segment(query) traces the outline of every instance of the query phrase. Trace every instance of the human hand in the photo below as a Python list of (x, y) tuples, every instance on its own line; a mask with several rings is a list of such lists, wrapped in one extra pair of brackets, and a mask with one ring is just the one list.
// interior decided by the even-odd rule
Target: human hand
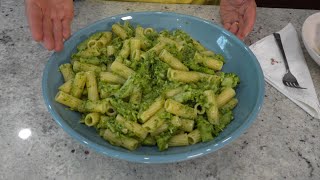
[(221, 18), (224, 28), (228, 30), (234, 34), (240, 39), (243, 40), (253, 29), (256, 18), (256, 5), (255, 0), (221, 0), (220, 7), (220, 14)]
[(47, 49), (50, 50), (61, 51), (63, 48), (63, 41), (69, 37), (71, 33), (71, 29), (70, 28), (73, 17), (73, 0), (25, 0), (26, 15), (29, 25), (33, 39), (38, 42), (42, 42)]

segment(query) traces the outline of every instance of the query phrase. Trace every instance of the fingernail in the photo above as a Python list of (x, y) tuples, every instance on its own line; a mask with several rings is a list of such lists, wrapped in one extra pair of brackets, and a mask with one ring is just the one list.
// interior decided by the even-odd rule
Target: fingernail
[(49, 44), (45, 44), (46, 49), (50, 51), (54, 49), (53, 45)]

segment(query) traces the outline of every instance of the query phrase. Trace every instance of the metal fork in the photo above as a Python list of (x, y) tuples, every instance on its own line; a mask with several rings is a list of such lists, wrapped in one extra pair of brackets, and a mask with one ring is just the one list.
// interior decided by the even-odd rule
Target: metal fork
[(279, 33), (273, 33), (274, 36), (278, 46), (280, 50), (283, 57), (286, 70), (286, 72), (284, 76), (283, 77), (282, 81), (284, 85), (290, 87), (294, 88), (307, 89), (300, 86), (297, 80), (291, 72), (289, 68), (289, 67), (285, 53), (283, 47), (280, 35)]

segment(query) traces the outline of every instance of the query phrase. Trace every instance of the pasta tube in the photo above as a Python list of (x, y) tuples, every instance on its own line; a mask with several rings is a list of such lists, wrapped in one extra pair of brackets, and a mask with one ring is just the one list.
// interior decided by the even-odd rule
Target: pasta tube
[(83, 72), (89, 71), (93, 71), (97, 73), (102, 72), (100, 71), (105, 71), (106, 69), (106, 67), (103, 67), (102, 65), (102, 67), (90, 64), (84, 63), (77, 61), (75, 61), (73, 65), (73, 68), (74, 72), (78, 72), (85, 71)]
[(93, 126), (97, 124), (99, 122), (100, 118), (100, 114), (98, 113), (90, 113), (88, 114), (87, 114), (84, 120), (85, 124), (88, 126)]
[(235, 90), (233, 88), (229, 87), (225, 88), (217, 97), (217, 103), (218, 107), (220, 107), (224, 105), (233, 98), (236, 94)]
[(208, 120), (211, 124), (218, 125), (219, 123), (219, 116), (218, 105), (214, 91), (210, 90), (206, 90), (208, 91), (204, 91), (204, 95), (205, 95), (208, 106), (207, 110), (206, 111), (207, 116)]
[(188, 71), (188, 68), (182, 63), (181, 62), (181, 61), (176, 58), (166, 50), (164, 48), (164, 51), (163, 49), (159, 55), (160, 59), (166, 63), (171, 67), (174, 69), (180, 70), (183, 71)]
[(222, 69), (223, 63), (224, 62), (215, 59), (211, 57), (206, 56), (202, 56), (202, 55), (196, 52), (195, 54), (195, 58), (194, 59), (198, 62), (202, 63), (205, 66), (211, 69), (218, 71)]
[(177, 87), (179, 88), (170, 89), (165, 92), (165, 97), (168, 98), (173, 97), (178, 94), (182, 92), (183, 92), (183, 87)]
[(86, 76), (84, 72), (80, 72), (76, 74), (73, 82), (71, 91), (71, 95), (77, 98), (80, 98), (83, 92), (85, 86), (86, 80)]
[(81, 56), (79, 61), (82, 63), (90, 64), (98, 66), (102, 63), (100, 61), (97, 57), (83, 58)]
[(156, 131), (165, 121), (164, 119), (160, 117), (160, 116), (163, 111), (164, 110), (160, 110), (158, 113), (153, 116), (146, 122), (141, 126), (144, 127), (148, 132), (152, 133)]
[(112, 33), (110, 32), (103, 32), (101, 37), (100, 38), (97, 42), (97, 43), (101, 43), (101, 47), (99, 48), (104, 47), (110, 43), (112, 39)]
[(152, 136), (156, 136), (163, 132), (167, 130), (169, 126), (167, 123), (164, 123), (160, 126), (154, 131), (149, 134)]
[(194, 120), (184, 119), (180, 119), (181, 123), (181, 128), (180, 126), (181, 130), (182, 130), (186, 132), (190, 132), (193, 131), (195, 123)]
[(164, 107), (167, 112), (171, 113), (184, 118), (195, 119), (197, 116), (197, 111), (195, 109), (190, 107), (186, 105), (184, 105), (178, 102), (171, 99), (167, 99), (165, 102), (165, 103)]
[(184, 134), (180, 134), (172, 136), (169, 140), (168, 145), (171, 146), (185, 146), (189, 145), (188, 136), (186, 133), (182, 133)]
[(91, 100), (85, 101), (84, 106), (84, 108), (83, 106), (85, 112), (94, 112), (104, 114), (108, 112), (114, 112), (114, 110), (110, 104), (107, 99), (103, 99), (105, 100), (93, 101), (89, 101)]
[(126, 80), (120, 76), (117, 75), (110, 72), (101, 72), (99, 78), (100, 76), (100, 81), (107, 82), (107, 83), (120, 84), (124, 84)]
[(59, 90), (69, 94), (71, 92), (73, 81), (73, 79), (71, 79), (67, 81), (58, 88)]
[(140, 26), (137, 26), (135, 30), (135, 36), (138, 37), (144, 37), (144, 28)]
[(201, 141), (201, 137), (200, 132), (198, 129), (196, 129), (192, 131), (188, 134), (188, 140), (189, 144), (195, 144)]
[(139, 143), (139, 141), (133, 138), (131, 138), (121, 134), (117, 134), (112, 132), (108, 129), (104, 132), (103, 138), (107, 140), (113, 145), (119, 146), (123, 147), (132, 151), (136, 149), (138, 147)]
[(148, 109), (141, 113), (140, 118), (141, 119), (141, 123), (144, 123), (145, 122), (158, 111), (162, 108), (165, 102), (164, 98), (160, 97), (158, 97), (149, 107)]
[(75, 77), (75, 73), (73, 72), (72, 65), (69, 63), (65, 63), (67, 64), (63, 64), (59, 66), (59, 69), (63, 76), (65, 82), (67, 82), (69, 80), (73, 79)]
[(138, 38), (133, 38), (131, 39), (130, 40), (130, 49), (131, 53), (135, 50), (140, 50), (141, 48), (141, 40)]
[(116, 117), (116, 122), (120, 124), (124, 127), (128, 129), (128, 130), (133, 132), (135, 135), (141, 139), (145, 139), (148, 133), (141, 125), (132, 121), (128, 120), (125, 119), (125, 118), (118, 114)]
[(79, 111), (81, 111), (81, 106), (82, 106), (84, 102), (81, 100), (66, 93), (62, 91), (60, 91), (56, 94), (55, 98), (55, 102), (56, 101), (71, 108), (72, 109)]
[(111, 71), (126, 79), (127, 79), (136, 72), (133, 71), (133, 70), (121, 63), (117, 61), (114, 61), (111, 65)]
[(163, 42), (159, 42), (159, 43), (155, 45), (155, 46), (148, 50), (148, 52), (154, 51), (157, 55), (162, 51), (160, 50), (163, 50), (166, 44)]
[(167, 44), (175, 45), (179, 52), (183, 47), (183, 46), (176, 41), (166, 37), (161, 36), (157, 39), (161, 42), (163, 42)]
[(168, 79), (171, 81), (176, 81), (180, 82), (189, 83), (197, 82), (207, 77), (210, 77), (210, 75), (208, 75), (201, 73), (193, 71), (184, 71), (176, 70), (169, 68), (167, 74)]
[(99, 99), (99, 98), (97, 82), (95, 73), (93, 71), (90, 71), (86, 72), (86, 85), (88, 93), (88, 99), (94, 101), (100, 100)]
[(126, 31), (118, 24), (113, 24), (112, 27), (112, 32), (113, 32), (123, 40), (125, 40), (128, 36)]
[(119, 53), (119, 56), (125, 59), (127, 59), (130, 54), (130, 43), (129, 45), (130, 41), (129, 40), (125, 40), (123, 44), (123, 46)]

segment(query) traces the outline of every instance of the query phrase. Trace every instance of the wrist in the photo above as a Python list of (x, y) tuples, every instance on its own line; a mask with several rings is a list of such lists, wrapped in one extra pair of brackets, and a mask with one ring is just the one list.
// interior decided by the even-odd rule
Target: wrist
[(229, 1), (230, 4), (239, 5), (237, 6), (242, 5), (246, 3), (255, 2), (255, 0), (226, 0)]

